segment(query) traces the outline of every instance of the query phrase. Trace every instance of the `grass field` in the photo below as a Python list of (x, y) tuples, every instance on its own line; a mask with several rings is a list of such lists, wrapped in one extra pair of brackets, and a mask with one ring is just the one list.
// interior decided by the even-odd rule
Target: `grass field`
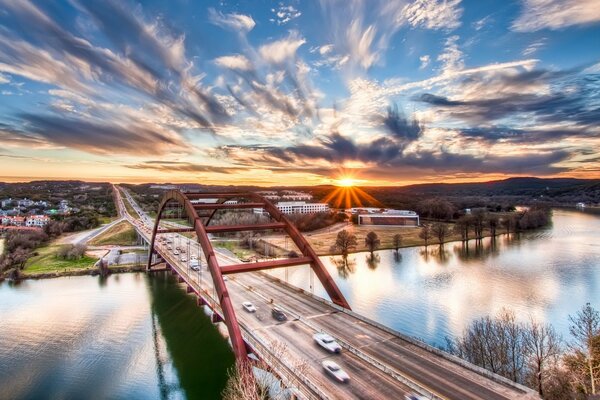
[(133, 226), (128, 221), (122, 221), (107, 230), (92, 240), (89, 244), (94, 246), (111, 245), (120, 245), (122, 246), (135, 245), (137, 241), (137, 235)]
[[(419, 238), (420, 228), (368, 226), (349, 225), (344, 227), (330, 230), (332, 231), (322, 230), (316, 234), (304, 233), (305, 237), (316, 252), (320, 255), (324, 255), (331, 254), (331, 247), (335, 242), (337, 234), (340, 230), (345, 229), (356, 236), (358, 245), (354, 251), (366, 251), (365, 238), (370, 231), (374, 231), (378, 236), (381, 242), (380, 249), (389, 249), (393, 248), (393, 236), (400, 233), (402, 240), (401, 247), (421, 246), (425, 244), (423, 240)], [(286, 242), (285, 236), (276, 235), (263, 238), (267, 241), (281, 247), (293, 248), (293, 242), (288, 238)], [(453, 233), (445, 240), (447, 242), (461, 240), (460, 234)], [(432, 238), (429, 242), (430, 245), (438, 243), (437, 238)], [(454, 224), (447, 224), (451, 233)], [(485, 230), (484, 235), (489, 235), (489, 231)]]
[(99, 219), (99, 223), (102, 225), (107, 224), (115, 220), (117, 218), (115, 217), (100, 216), (98, 219)]
[(92, 268), (97, 260), (91, 257), (85, 256), (78, 260), (63, 260), (56, 257), (56, 253), (61, 246), (56, 245), (48, 245), (50, 246), (41, 247), (36, 250), (38, 255), (31, 257), (27, 262), (23, 271), (23, 273), (27, 275), (43, 273), (63, 272), (68, 271)]

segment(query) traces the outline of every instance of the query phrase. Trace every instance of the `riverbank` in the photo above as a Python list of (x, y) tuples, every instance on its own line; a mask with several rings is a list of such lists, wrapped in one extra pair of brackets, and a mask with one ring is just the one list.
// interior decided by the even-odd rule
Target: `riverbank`
[[(41, 279), (48, 279), (61, 277), (78, 276), (83, 276), (87, 275), (94, 276), (101, 274), (98, 268), (84, 268), (86, 269), (70, 270), (41, 273), (27, 273), (27, 270), (20, 276), (20, 280), (25, 280), (32, 279), (36, 280)], [(110, 274), (117, 273), (143, 272), (147, 269), (145, 265), (120, 265), (122, 266), (109, 267)]]

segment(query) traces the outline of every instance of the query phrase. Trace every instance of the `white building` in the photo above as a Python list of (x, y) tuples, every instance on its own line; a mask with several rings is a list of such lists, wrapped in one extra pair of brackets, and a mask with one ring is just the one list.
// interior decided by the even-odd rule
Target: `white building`
[[(297, 201), (293, 202), (280, 202), (275, 205), (283, 214), (310, 214), (326, 212), (330, 211), (329, 205), (326, 203), (307, 203), (303, 201)], [(264, 209), (260, 208), (254, 208), (254, 214), (261, 214), (265, 213)]]
[(384, 225), (391, 226), (414, 227), (419, 227), (419, 216), (416, 212), (407, 210), (400, 210), (386, 209), (381, 212), (375, 213), (358, 213), (358, 225)]
[[(214, 198), (207, 198), (205, 199), (196, 199), (191, 200), (189, 201), (193, 204), (215, 204), (220, 199)], [(225, 204), (238, 204), (238, 200), (228, 200), (223, 203)]]
[(42, 227), (46, 225), (47, 225), (50, 220), (49, 216), (43, 215), (34, 215), (27, 217), (25, 225), (29, 227)]
[(17, 206), (20, 207), (31, 207), (34, 203), (35, 202), (29, 199), (25, 198), (21, 200), (18, 200), (17, 202)]
[(283, 192), (283, 196), (280, 197), (285, 200), (296, 201), (309, 201), (313, 199), (313, 196), (309, 194), (302, 192), (292, 191), (288, 190), (284, 190)]

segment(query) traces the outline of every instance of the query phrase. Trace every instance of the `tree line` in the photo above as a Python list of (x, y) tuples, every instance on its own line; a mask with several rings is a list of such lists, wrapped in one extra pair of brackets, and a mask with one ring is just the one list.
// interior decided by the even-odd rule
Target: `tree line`
[(583, 399), (599, 393), (600, 377), (600, 313), (588, 303), (574, 315), (569, 316), (570, 340), (564, 340), (556, 332), (551, 324), (538, 322), (532, 319), (526, 323), (517, 322), (514, 312), (504, 309), (495, 317), (486, 316), (472, 322), (460, 338), (447, 338), (446, 350), (472, 363), (513, 381), (536, 389), (543, 399), (557, 400)]

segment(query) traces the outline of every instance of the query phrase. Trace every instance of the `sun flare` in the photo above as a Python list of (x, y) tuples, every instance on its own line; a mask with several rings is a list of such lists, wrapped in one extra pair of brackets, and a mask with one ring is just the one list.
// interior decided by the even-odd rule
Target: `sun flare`
[(343, 177), (343, 178), (338, 179), (336, 183), (337, 186), (346, 187), (351, 187), (356, 185), (356, 181), (352, 178), (347, 177)]

